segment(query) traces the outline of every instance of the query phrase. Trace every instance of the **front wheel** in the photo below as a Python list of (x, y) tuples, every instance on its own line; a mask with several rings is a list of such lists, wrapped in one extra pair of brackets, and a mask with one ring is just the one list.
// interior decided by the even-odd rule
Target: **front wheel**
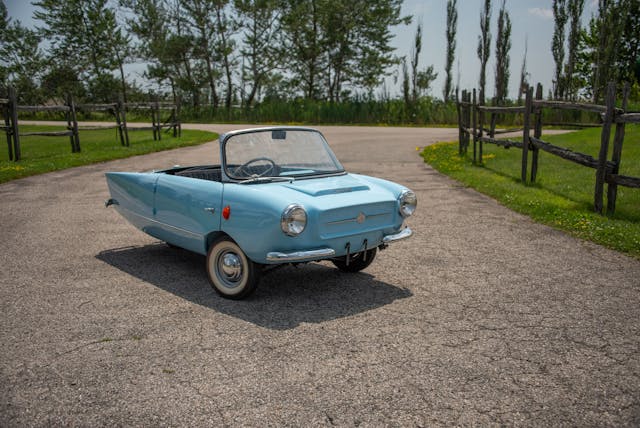
[(346, 256), (330, 260), (336, 267), (342, 271), (347, 272), (358, 272), (364, 269), (370, 265), (375, 258), (377, 252), (377, 248), (373, 248), (366, 251), (366, 258), (364, 251), (354, 254), (350, 255), (349, 259), (349, 263), (347, 264)]
[(227, 237), (223, 237), (214, 242), (211, 246), (208, 252), (206, 262), (206, 268), (210, 284), (219, 295), (225, 298), (237, 300), (245, 298), (254, 291), (258, 283), (260, 274), (260, 270), (257, 265), (248, 258), (236, 243)]

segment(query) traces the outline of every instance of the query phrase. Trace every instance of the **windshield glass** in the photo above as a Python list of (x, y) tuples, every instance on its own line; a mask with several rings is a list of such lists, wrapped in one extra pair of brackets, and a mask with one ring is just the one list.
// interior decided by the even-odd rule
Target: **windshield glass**
[(298, 177), (339, 173), (344, 171), (342, 165), (338, 162), (321, 133), (313, 130), (293, 129), (267, 129), (253, 131), (230, 136), (226, 140), (224, 148), (225, 169), (227, 176), (233, 179), (245, 180), (263, 177)]

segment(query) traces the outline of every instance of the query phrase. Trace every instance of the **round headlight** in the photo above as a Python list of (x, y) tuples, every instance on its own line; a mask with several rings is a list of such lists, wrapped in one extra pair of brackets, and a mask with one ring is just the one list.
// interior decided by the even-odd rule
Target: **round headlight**
[(284, 233), (289, 236), (296, 236), (303, 232), (306, 226), (307, 220), (307, 216), (306, 212), (302, 206), (297, 204), (291, 204), (283, 212), (281, 218), (281, 228)]
[(399, 202), (399, 210), (400, 214), (404, 217), (408, 217), (412, 215), (416, 208), (417, 204), (417, 198), (414, 192), (407, 189), (402, 192), (398, 200)]

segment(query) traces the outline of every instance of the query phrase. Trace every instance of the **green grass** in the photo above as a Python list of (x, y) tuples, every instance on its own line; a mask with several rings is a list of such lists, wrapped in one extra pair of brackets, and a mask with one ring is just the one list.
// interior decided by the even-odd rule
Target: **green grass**
[[(523, 185), (520, 180), (521, 150), (513, 148), (507, 150), (490, 144), (484, 144), (484, 165), (474, 165), (472, 161), (472, 146), (467, 156), (459, 157), (457, 143), (442, 143), (424, 148), (422, 155), (425, 161), (441, 172), (477, 190), (494, 198), (502, 204), (537, 221), (565, 231), (577, 237), (623, 252), (640, 259), (640, 189), (619, 187), (615, 214), (611, 216), (602, 216), (594, 212), (593, 205), (595, 178), (595, 170), (572, 163), (541, 151), (536, 184)], [(598, 158), (601, 128), (593, 128), (561, 135), (543, 136), (544, 141)], [(627, 125), (620, 174), (640, 177), (640, 125)]]
[[(161, 141), (154, 141), (151, 130), (139, 131), (129, 131), (130, 147), (125, 147), (120, 144), (115, 129), (103, 130), (79, 131), (81, 153), (72, 153), (69, 137), (54, 137), (32, 136), (21, 137), (20, 142), (22, 157), (19, 162), (9, 161), (7, 141), (2, 137), (4, 143), (0, 155), (0, 183), (19, 178), (72, 167), (95, 163), (176, 148), (201, 144), (216, 139), (217, 135), (211, 132), (190, 130), (182, 130), (181, 137), (174, 138), (171, 133), (163, 133)], [(51, 131), (59, 131), (65, 128), (53, 126), (20, 126), (20, 132)]]

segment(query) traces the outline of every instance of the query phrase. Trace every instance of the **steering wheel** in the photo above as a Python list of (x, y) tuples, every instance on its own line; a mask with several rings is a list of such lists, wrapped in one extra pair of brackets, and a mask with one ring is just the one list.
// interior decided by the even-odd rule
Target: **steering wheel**
[[(276, 171), (278, 167), (275, 162), (271, 159), (266, 157), (257, 157), (259, 158), (254, 158), (244, 163), (237, 168), (236, 174), (240, 173), (242, 175), (253, 177), (260, 177), (268, 175)], [(258, 174), (253, 173), (247, 169), (249, 165), (260, 161), (265, 161), (269, 163), (268, 167), (262, 173)]]

